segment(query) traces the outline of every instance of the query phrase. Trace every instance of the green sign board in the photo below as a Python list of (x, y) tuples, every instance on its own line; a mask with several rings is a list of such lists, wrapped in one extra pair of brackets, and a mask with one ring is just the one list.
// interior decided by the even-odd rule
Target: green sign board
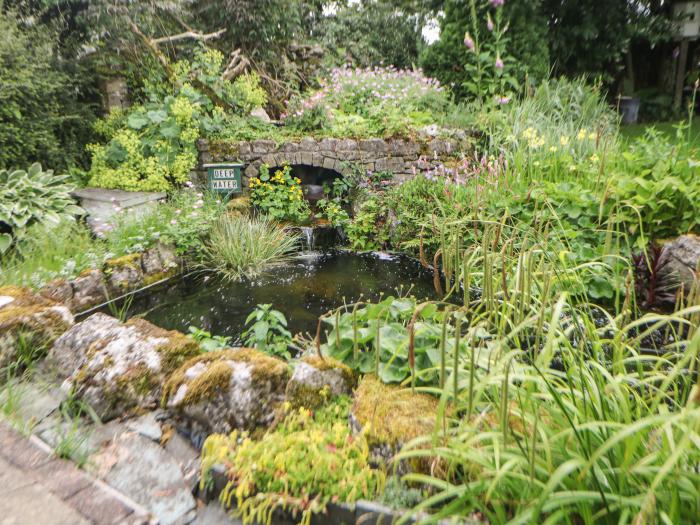
[(229, 194), (238, 193), (242, 193), (242, 181), (241, 172), (242, 164), (226, 163), (220, 163), (216, 164), (206, 164), (203, 166), (207, 169), (208, 181), (208, 190), (215, 192)]

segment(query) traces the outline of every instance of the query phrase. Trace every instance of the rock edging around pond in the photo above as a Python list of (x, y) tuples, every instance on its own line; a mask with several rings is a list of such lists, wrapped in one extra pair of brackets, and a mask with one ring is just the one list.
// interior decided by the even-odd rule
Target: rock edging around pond
[(74, 279), (57, 279), (49, 283), (37, 292), (43, 297), (64, 304), (74, 313), (81, 313), (115, 298), (176, 275), (180, 272), (182, 261), (173, 248), (162, 244), (157, 244), (147, 250), (108, 260), (101, 269), (87, 269)]

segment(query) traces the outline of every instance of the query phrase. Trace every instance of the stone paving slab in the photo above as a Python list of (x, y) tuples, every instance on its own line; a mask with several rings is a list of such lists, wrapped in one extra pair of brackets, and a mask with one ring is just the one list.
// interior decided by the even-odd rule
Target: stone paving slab
[(99, 480), (95, 480), (69, 462), (55, 457), (50, 448), (34, 436), (24, 437), (11, 428), (7, 422), (0, 420), (0, 525), (147, 525), (155, 523), (145, 509)]

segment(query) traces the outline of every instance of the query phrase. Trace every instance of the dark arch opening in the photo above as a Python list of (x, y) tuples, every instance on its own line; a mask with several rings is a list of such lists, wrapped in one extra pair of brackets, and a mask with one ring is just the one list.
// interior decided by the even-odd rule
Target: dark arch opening
[[(301, 180), (302, 189), (305, 197), (308, 201), (316, 202), (324, 197), (324, 186), (331, 187), (334, 180), (343, 177), (340, 173), (331, 169), (321, 167), (302, 164), (290, 165), (292, 176), (297, 177)], [(273, 173), (281, 168), (281, 166), (270, 168), (270, 173)]]

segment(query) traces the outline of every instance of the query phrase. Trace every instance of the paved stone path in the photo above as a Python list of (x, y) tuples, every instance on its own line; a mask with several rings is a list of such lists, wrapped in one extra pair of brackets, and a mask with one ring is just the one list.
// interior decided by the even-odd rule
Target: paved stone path
[(0, 420), (0, 525), (146, 525), (151, 523), (147, 511), (104, 483), (91, 477), (71, 463), (55, 457), (49, 447), (35, 437), (25, 437), (15, 431), (4, 421)]

